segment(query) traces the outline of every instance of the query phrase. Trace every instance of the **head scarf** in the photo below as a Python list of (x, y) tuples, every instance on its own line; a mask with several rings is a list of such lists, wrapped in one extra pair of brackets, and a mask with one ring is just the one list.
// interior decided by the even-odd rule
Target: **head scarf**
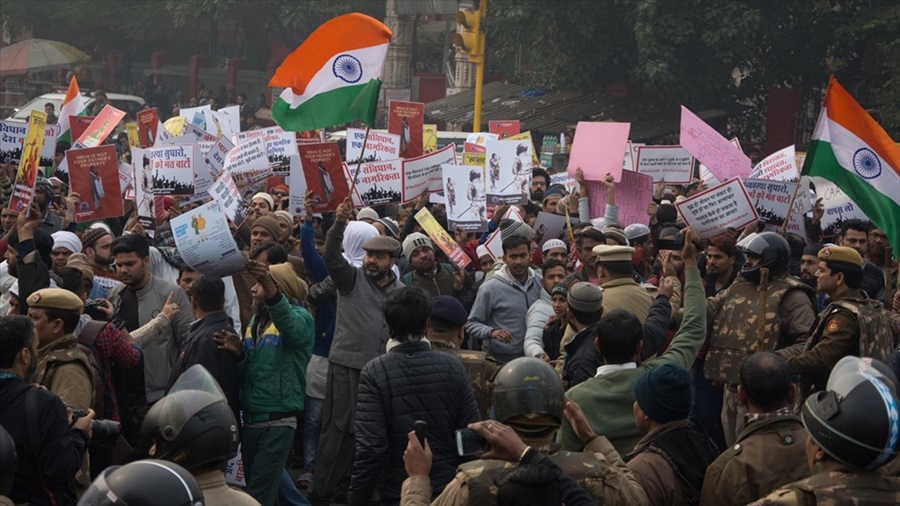
[(359, 221), (350, 221), (345, 228), (342, 245), (344, 250), (343, 255), (348, 262), (355, 267), (361, 267), (365, 253), (361, 246), (368, 240), (379, 235), (378, 231), (373, 225)]

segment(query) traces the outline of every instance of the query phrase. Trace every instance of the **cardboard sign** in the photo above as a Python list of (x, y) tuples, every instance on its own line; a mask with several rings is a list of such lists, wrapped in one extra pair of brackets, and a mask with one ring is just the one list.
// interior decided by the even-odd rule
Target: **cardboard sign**
[(400, 203), (402, 196), (402, 186), (403, 160), (395, 160), (364, 163), (357, 168), (350, 169), (347, 164), (342, 164), (348, 180), (352, 180), (353, 176), (356, 176), (355, 188), (362, 200), (363, 206), (370, 206), (391, 203)]
[(488, 238), (485, 242), (484, 245), (488, 251), (492, 259), (496, 260), (503, 257), (501, 231), (498, 227)]
[(75, 218), (77, 222), (81, 222), (110, 217), (118, 217), (124, 214), (116, 148), (110, 144), (93, 148), (71, 149), (66, 152), (66, 156), (69, 169), (72, 191), (79, 194), (81, 198), (76, 208)]
[(532, 168), (538, 168), (540, 165), (539, 158), (536, 152), (534, 145), (532, 136), (530, 131), (526, 131), (518, 134), (507, 137), (506, 140), (519, 140), (526, 141), (530, 144), (532, 151)]
[(575, 194), (576, 199), (579, 191), (578, 184), (574, 178), (569, 177), (567, 173), (558, 173), (556, 174), (551, 174), (550, 179), (550, 185), (563, 185), (567, 194)]
[(296, 141), (296, 135), (292, 132), (287, 132), (276, 126), (261, 130), (254, 130), (238, 133), (236, 136), (236, 144), (239, 145), (257, 138), (262, 138), (264, 142), (269, 163), (269, 167), (271, 171), (272, 175), (279, 175), (284, 176), (289, 174), (291, 156), (298, 154), (298, 145)]
[(142, 228), (152, 236), (155, 230), (156, 224), (154, 209), (154, 203), (152, 169), (149, 154), (146, 149), (132, 148), (131, 152), (132, 156), (132, 165), (135, 182), (134, 186), (135, 192), (135, 205), (137, 209), (138, 221)]
[(662, 181), (673, 184), (686, 184), (692, 181), (694, 157), (680, 146), (645, 146), (637, 147), (637, 172), (651, 176), (655, 184)]
[(117, 109), (111, 105), (106, 104), (97, 116), (91, 123), (86, 131), (82, 135), (77, 138), (77, 141), (86, 147), (94, 147), (102, 144), (113, 131), (124, 116), (125, 112)]
[[(21, 159), (23, 148), (29, 123), (7, 120), (0, 122), (0, 162), (10, 164), (18, 164)], [(59, 128), (58, 124), (44, 125), (43, 143), (38, 162), (40, 167), (53, 167), (54, 159)]]
[(228, 276), (242, 271), (247, 261), (235, 242), (227, 222), (225, 214), (218, 202), (212, 201), (173, 218), (170, 223), (177, 248), (186, 264), (196, 271), (206, 275), (218, 277)]
[(135, 195), (134, 192), (134, 179), (132, 166), (120, 160), (117, 164), (118, 168), (120, 189), (124, 199), (130, 200), (134, 200)]
[(486, 199), (484, 169), (483, 167), (448, 164), (443, 164), (441, 168), (442, 187), (447, 211), (448, 227), (451, 231), (462, 230), (469, 232), (484, 232), (488, 230), (488, 221)]
[(506, 139), (508, 137), (518, 135), (520, 132), (520, 124), (519, 120), (507, 120), (499, 121), (491, 120), (489, 123), (489, 132), (498, 135), (500, 140)]
[(362, 157), (362, 161), (366, 162), (392, 160), (400, 158), (400, 136), (398, 135), (370, 130), (366, 141), (366, 129), (348, 128), (347, 133), (345, 161), (348, 165), (354, 168), (361, 160), (363, 145), (365, 142), (365, 152)]
[(758, 217), (755, 209), (740, 179), (734, 179), (724, 184), (712, 188), (683, 201), (676, 203), (678, 211), (687, 225), (692, 227), (701, 239), (713, 237), (724, 232), (729, 228), (740, 229), (756, 221)]
[(745, 178), (749, 176), (750, 170), (750, 159), (714, 129), (682, 105), (681, 110), (681, 121), (680, 144), (683, 147), (707, 167), (718, 180), (725, 181), (735, 178)]
[(299, 145), (299, 155), (303, 173), (305, 174), (306, 186), (311, 193), (311, 197), (316, 203), (314, 211), (318, 212), (335, 210), (349, 195), (349, 187), (345, 175), (338, 145), (332, 141), (328, 143), (303, 144)]
[(460, 271), (464, 270), (471, 261), (466, 253), (440, 225), (427, 208), (424, 208), (415, 214), (415, 218), (419, 223), (436, 246), (440, 248)]
[[(650, 217), (647, 213), (648, 203), (652, 201), (653, 189), (653, 182), (650, 176), (629, 171), (623, 171), (621, 181), (615, 184), (615, 199), (618, 210), (617, 221), (624, 226), (635, 223), (648, 225)], [(604, 183), (587, 181), (584, 183), (588, 186), (591, 217), (604, 217), (607, 199), (607, 188)], [(582, 221), (587, 218), (581, 217)]]
[(615, 182), (619, 182), (622, 177), (623, 162), (620, 157), (627, 145), (630, 128), (630, 123), (603, 122), (579, 122), (576, 127), (576, 131), (569, 158), (567, 171), (570, 176), (574, 176), (577, 168), (581, 167), (586, 181), (603, 181), (607, 173), (612, 174)]
[(153, 146), (156, 139), (159, 121), (158, 110), (154, 107), (136, 112), (136, 119), (138, 126), (138, 134), (140, 143), (140, 147), (145, 148)]
[(192, 124), (185, 124), (183, 132), (179, 137), (182, 143), (209, 142), (215, 142), (218, 138), (208, 133)]
[(402, 202), (408, 202), (413, 201), (425, 192), (433, 193), (442, 191), (443, 187), (441, 175), (441, 168), (443, 164), (456, 165), (455, 145), (451, 144), (438, 151), (415, 158), (402, 160)]
[(221, 108), (217, 111), (208, 111), (207, 116), (207, 132), (217, 137), (230, 136), (240, 132), (240, 121), (239, 106), (235, 105)]
[(162, 196), (177, 195), (194, 195), (194, 172), (193, 168), (194, 156), (194, 146), (190, 145), (178, 145), (149, 148), (146, 152), (149, 157), (153, 181), (153, 194)]
[(531, 187), (532, 165), (532, 146), (530, 142), (515, 140), (499, 140), (497, 141), (488, 141), (486, 148), (487, 190), (487, 198), (490, 205), (508, 204), (513, 205), (528, 203)]
[(797, 183), (793, 182), (777, 181), (762, 179), (744, 179), (743, 184), (749, 197), (753, 203), (760, 221), (766, 224), (780, 227), (789, 216), (791, 202)]
[(770, 155), (758, 163), (751, 173), (749, 178), (756, 179), (764, 179), (776, 181), (796, 181), (799, 176), (799, 172), (795, 160), (796, 159), (795, 146), (791, 145), (776, 152)]
[(424, 154), (423, 134), (424, 126), (424, 103), (391, 100), (389, 105), (388, 124), (388, 131), (399, 136), (400, 142), (400, 158), (414, 158)]
[(46, 120), (46, 114), (39, 111), (32, 111), (28, 121), (12, 194), (7, 208), (20, 212), (29, 209), (33, 200), (35, 183), (39, 172), (39, 164), (45, 136)]

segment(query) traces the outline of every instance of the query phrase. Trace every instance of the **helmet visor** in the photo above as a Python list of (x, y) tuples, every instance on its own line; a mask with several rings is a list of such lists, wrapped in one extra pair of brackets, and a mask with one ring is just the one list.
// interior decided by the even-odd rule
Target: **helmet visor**
[(737, 243), (737, 248), (745, 254), (753, 254), (758, 256), (762, 256), (764, 252), (769, 245), (767, 241), (757, 233), (752, 233)]
[(202, 365), (194, 365), (181, 374), (173, 385), (168, 394), (155, 404), (144, 419), (143, 430), (146, 434), (156, 432), (168, 440), (174, 439), (188, 421), (196, 414), (208, 406), (218, 402), (227, 403), (225, 396), (217, 382)]
[(843, 397), (847, 395), (861, 383), (875, 379), (880, 380), (889, 391), (895, 396), (898, 394), (894, 390), (894, 382), (881, 371), (874, 366), (871, 359), (862, 358), (853, 356), (848, 356), (841, 359), (835, 366), (830, 374), (826, 389), (832, 391)]
[(126, 506), (126, 503), (122, 501), (112, 492), (106, 479), (114, 470), (119, 468), (119, 466), (113, 466), (103, 471), (93, 482), (78, 502), (78, 506), (111, 506), (115, 505), (120, 506)]

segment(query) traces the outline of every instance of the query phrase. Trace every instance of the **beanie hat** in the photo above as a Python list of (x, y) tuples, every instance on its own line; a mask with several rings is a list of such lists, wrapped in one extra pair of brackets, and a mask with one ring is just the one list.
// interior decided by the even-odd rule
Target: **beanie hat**
[(689, 416), (692, 401), (691, 376), (684, 368), (671, 363), (667, 363), (650, 370), (641, 376), (636, 383), (634, 391), (636, 401), (643, 412), (651, 419), (661, 424), (684, 419)]
[(534, 232), (532, 228), (523, 222), (512, 220), (506, 220), (506, 225), (501, 227), (501, 241), (504, 242), (515, 236), (521, 236), (530, 241), (534, 239)]
[(66, 266), (70, 268), (74, 268), (80, 270), (85, 278), (93, 279), (94, 275), (93, 270), (87, 256), (82, 253), (75, 253), (70, 255), (67, 261)]
[(394, 220), (390, 218), (380, 218), (375, 221), (380, 222), (385, 229), (387, 235), (396, 239), (399, 235), (399, 227), (398, 223)]
[(267, 230), (273, 237), (273, 241), (277, 241), (280, 236), (280, 227), (277, 220), (270, 216), (264, 216), (256, 219), (253, 223), (251, 230), (251, 232), (253, 228), (261, 227)]
[(270, 210), (274, 208), (274, 200), (272, 196), (267, 193), (263, 192), (259, 192), (254, 194), (250, 201), (257, 198), (261, 198), (267, 202)]
[(405, 238), (402, 244), (402, 250), (403, 254), (407, 259), (411, 258), (413, 252), (420, 247), (426, 247), (434, 249), (433, 244), (430, 238), (422, 233), (414, 232)]
[(565, 188), (560, 185), (552, 185), (544, 192), (543, 203), (550, 197), (556, 195), (561, 197), (565, 195)]
[(369, 207), (364, 207), (358, 211), (357, 216), (357, 220), (369, 220), (374, 221), (378, 219), (379, 217), (376, 211)]
[(293, 215), (289, 212), (284, 210), (279, 210), (274, 213), (274, 216), (283, 220), (292, 228), (294, 223)]

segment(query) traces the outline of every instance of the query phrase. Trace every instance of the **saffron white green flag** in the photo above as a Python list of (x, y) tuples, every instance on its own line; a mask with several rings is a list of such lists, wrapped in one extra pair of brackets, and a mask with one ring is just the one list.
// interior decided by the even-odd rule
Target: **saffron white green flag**
[(58, 137), (58, 141), (64, 141), (71, 144), (73, 140), (71, 134), (69, 116), (78, 116), (83, 114), (85, 107), (84, 101), (77, 82), (73, 75), (69, 84), (68, 89), (59, 113), (58, 122), (60, 129)]
[(834, 183), (856, 203), (875, 225), (886, 233), (890, 244), (894, 251), (900, 251), (900, 148), (885, 131), (850, 95), (832, 75), (827, 88), (823, 108), (813, 135), (801, 174), (821, 177)]
[(269, 87), (284, 87), (282, 94), (272, 105), (272, 118), (285, 131), (301, 131), (327, 127), (360, 119), (371, 126), (374, 122), (385, 60), (392, 33), (383, 23), (361, 13), (351, 13), (334, 18), (320, 26), (292, 53), (283, 62), (269, 82)]

